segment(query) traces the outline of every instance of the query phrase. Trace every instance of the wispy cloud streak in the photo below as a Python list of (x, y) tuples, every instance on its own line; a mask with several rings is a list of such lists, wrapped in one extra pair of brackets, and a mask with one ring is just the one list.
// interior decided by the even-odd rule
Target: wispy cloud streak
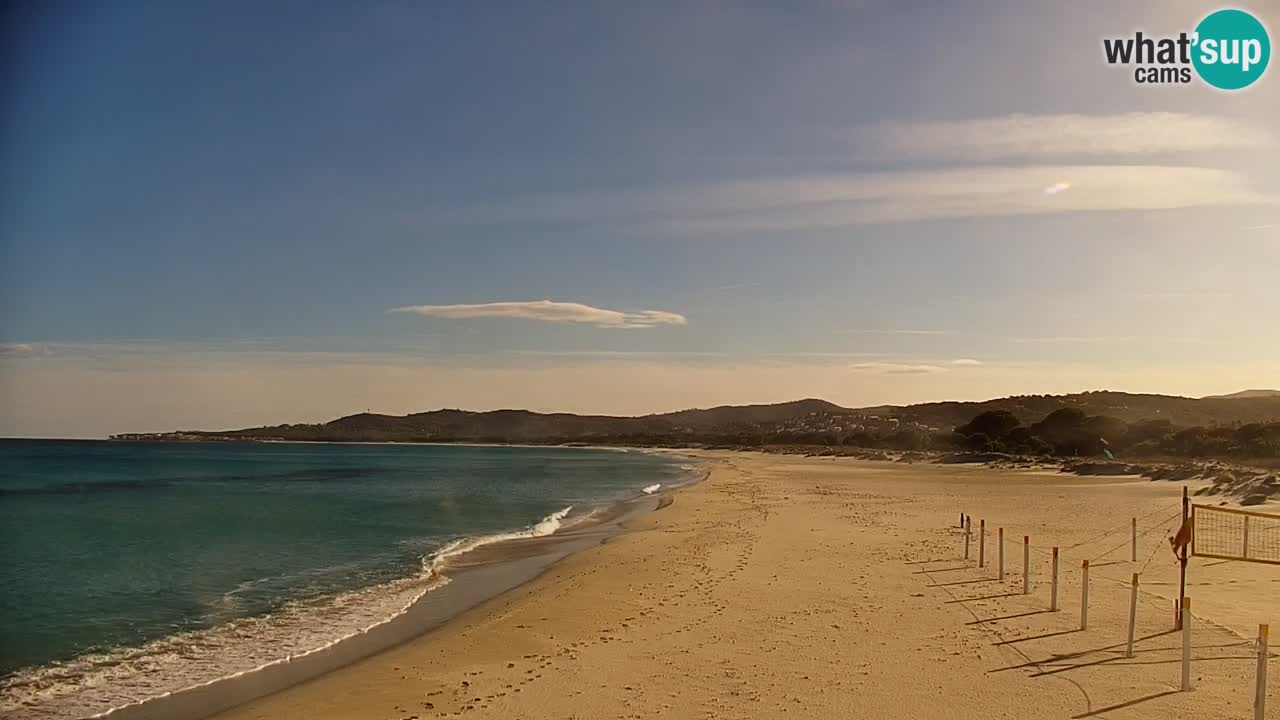
[[(674, 188), (610, 192), (534, 194), (466, 208), (441, 208), (419, 216), (424, 223), (444, 225), (521, 225), (540, 224), (633, 226), (659, 230), (736, 232), (745, 230), (835, 227), (963, 217), (1006, 216), (1085, 211), (1145, 210), (1278, 204), (1280, 197), (1255, 189), (1244, 175), (1228, 170), (1170, 165), (1025, 166), (1021, 167), (969, 167), (907, 172), (888, 172), (766, 178), (685, 184)], [(1070, 176), (1070, 192), (1045, 193), (1044, 189), (1060, 186)]]
[(1000, 117), (944, 122), (911, 123), (867, 128), (854, 132), (855, 142), (871, 147), (888, 156), (984, 162), (1004, 162), (1021, 159), (1033, 162), (1077, 156), (1123, 156), (1225, 151), (1266, 147), (1275, 144), (1275, 137), (1264, 128), (1236, 120), (1214, 116), (1164, 112), (1136, 112), (1104, 115), (1063, 114), (1049, 115), (1014, 114)]
[(425, 316), (454, 319), (497, 318), (562, 323), (583, 324), (604, 328), (627, 329), (650, 328), (667, 325), (687, 325), (687, 318), (681, 314), (658, 310), (643, 310), (635, 312), (627, 312), (596, 307), (579, 303), (540, 300), (533, 301), (499, 302), (476, 304), (421, 305), (393, 308), (391, 312), (416, 314)]
[(926, 168), (913, 170), (736, 178), (699, 182), (669, 182), (655, 187), (624, 190), (529, 194), (470, 206), (428, 208), (415, 213), (412, 221), (448, 225), (497, 224), (537, 224), (635, 226), (684, 232), (837, 227), (949, 218), (1006, 216), (1083, 211), (1154, 210), (1202, 207), (1228, 207), (1280, 204), (1276, 194), (1258, 189), (1241, 173), (1203, 165), (1227, 151), (1256, 151), (1277, 146), (1273, 132), (1245, 122), (1216, 116), (1179, 113), (1128, 113), (1105, 115), (1017, 115), (948, 122), (904, 123), (853, 129), (850, 161), (872, 158), (877, 166)]
[(862, 373), (892, 375), (917, 374), (931, 374), (947, 372), (946, 368), (938, 365), (883, 362), (865, 362), (850, 365), (849, 369), (854, 372)]
[(871, 334), (933, 336), (953, 335), (952, 331), (925, 329), (853, 329), (846, 332), (853, 334)]

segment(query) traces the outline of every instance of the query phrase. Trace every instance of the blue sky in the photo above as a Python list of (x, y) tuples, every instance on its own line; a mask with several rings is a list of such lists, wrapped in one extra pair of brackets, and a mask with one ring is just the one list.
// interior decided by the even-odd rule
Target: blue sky
[[(1107, 388), (1195, 395), (1280, 383), (1275, 277), (1280, 261), (1280, 95), (1274, 69), (1253, 88), (1232, 95), (1194, 86), (1141, 87), (1102, 60), (1102, 37), (1186, 31), (1217, 5), (1194, 2), (1046, 3), (1035, 2), (919, 3), (831, 0), (812, 3), (243, 3), (112, 3), (59, 11), (34, 8), (8, 23), (0, 232), (0, 435), (67, 435), (319, 420), (366, 408), (400, 413), (443, 406), (633, 413), (814, 395), (851, 405)], [(1276, 27), (1265, 3), (1237, 3)]]

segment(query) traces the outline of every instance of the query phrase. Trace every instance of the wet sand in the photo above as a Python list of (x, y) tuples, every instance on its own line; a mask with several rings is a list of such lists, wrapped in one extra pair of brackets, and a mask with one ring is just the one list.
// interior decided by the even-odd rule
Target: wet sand
[[(1193, 559), (1188, 578), (1197, 618), (1193, 626), (1195, 691), (1179, 693), (1181, 636), (1172, 632), (1178, 569), (1164, 536), (1176, 526), (1181, 483), (1024, 473), (967, 466), (916, 465), (710, 452), (711, 478), (678, 493), (670, 507), (628, 521), (629, 531), (553, 565), (534, 580), (493, 598), (408, 643), (216, 716), (222, 720), (301, 717), (326, 718), (945, 718), (962, 716), (1024, 718), (1250, 718), (1255, 660), (1250, 644), (1258, 622), (1280, 623), (1280, 567)], [(988, 557), (997, 559), (994, 527), (1006, 528), (1006, 579), (963, 558), (963, 537), (956, 525), (961, 511), (988, 520)], [(1130, 572), (1142, 572), (1135, 658), (1124, 658)], [(1060, 611), (1049, 612), (1049, 546), (1061, 547)], [(1079, 631), (1080, 562), (1091, 560), (1089, 629)], [(1021, 538), (1031, 534), (1033, 592), (1021, 595)], [(1272, 659), (1268, 719), (1280, 719), (1280, 660)], [(1139, 561), (1129, 563), (1129, 518), (1142, 516)]]

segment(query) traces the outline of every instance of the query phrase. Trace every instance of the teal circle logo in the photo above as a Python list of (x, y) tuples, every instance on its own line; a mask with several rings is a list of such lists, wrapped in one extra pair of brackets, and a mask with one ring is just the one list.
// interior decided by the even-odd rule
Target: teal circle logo
[(1270, 40), (1265, 26), (1250, 13), (1235, 9), (1225, 9), (1214, 12), (1203, 19), (1196, 28), (1192, 61), (1201, 79), (1215, 88), (1231, 91), (1248, 87), (1258, 80), (1266, 70), (1270, 57)]

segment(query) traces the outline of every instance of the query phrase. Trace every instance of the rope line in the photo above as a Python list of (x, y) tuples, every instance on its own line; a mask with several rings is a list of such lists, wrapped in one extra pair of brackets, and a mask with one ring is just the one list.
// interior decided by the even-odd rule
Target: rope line
[[(1172, 520), (1181, 518), (1181, 510), (1169, 518), (1139, 533), (1137, 537), (1141, 538), (1151, 533), (1152, 530), (1161, 529)], [(1127, 540), (1096, 557), (1090, 559), (1091, 562), (1099, 560), (1129, 544), (1131, 540)]]
[[(1020, 542), (1013, 538), (1005, 537), (1004, 543), (1015, 548), (1026, 547), (1048, 558), (1052, 558), (1052, 548), (1048, 548), (1034, 544)], [(1140, 531), (1136, 537), (1142, 538), (1157, 530), (1163, 530), (1170, 522), (1180, 519), (1181, 513), (1180, 509), (1169, 517)], [(1092, 537), (1090, 540), (1059, 548), (1059, 559), (1065, 559), (1066, 551), (1080, 547), (1108, 535), (1116, 533), (1113, 531)], [(1127, 539), (1106, 551), (1089, 559), (1091, 564), (1106, 557), (1130, 544), (1133, 540)], [(1139, 519), (1149, 518), (1157, 512), (1167, 510), (1181, 504), (1176, 503), (1160, 508), (1156, 511), (1143, 515)], [(1150, 563), (1155, 554), (1154, 550), (1143, 568)], [(1130, 522), (1123, 527), (1132, 527)], [(1157, 552), (1161, 545), (1156, 545)]]
[[(1162, 548), (1162, 544), (1156, 544), (1156, 546), (1142, 566), (1139, 571), (1140, 574), (1144, 572), (1149, 564), (1151, 563), (1158, 551)], [(1180, 514), (1170, 519), (1180, 519)], [(1166, 521), (1167, 524), (1170, 521)]]
[[(1106, 531), (1087, 540), (1076, 543), (1065, 547), (1064, 550), (1068, 550), (1091, 543), (1121, 531), (1131, 528), (1133, 520), (1111, 530)], [(1133, 519), (1140, 522), (1156, 514), (1171, 508), (1180, 506), (1181, 502), (1179, 501), (1165, 506)]]

